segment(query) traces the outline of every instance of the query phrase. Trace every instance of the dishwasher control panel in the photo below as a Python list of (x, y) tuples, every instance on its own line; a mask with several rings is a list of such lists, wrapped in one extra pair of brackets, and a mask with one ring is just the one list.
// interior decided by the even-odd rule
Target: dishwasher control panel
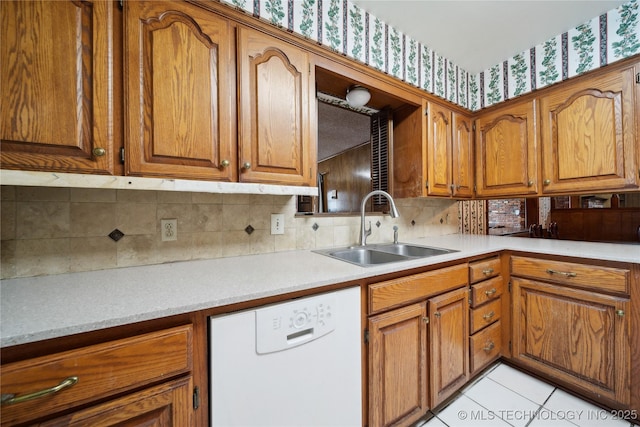
[(333, 293), (329, 293), (316, 296), (304, 298), (263, 308), (256, 310), (256, 353), (261, 354), (272, 353), (305, 344), (326, 335), (335, 329), (335, 297)]

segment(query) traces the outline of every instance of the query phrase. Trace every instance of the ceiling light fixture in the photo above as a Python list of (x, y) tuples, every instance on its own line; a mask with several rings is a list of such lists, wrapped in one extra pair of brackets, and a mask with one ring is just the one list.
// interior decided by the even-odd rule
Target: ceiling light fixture
[(353, 86), (347, 90), (346, 99), (349, 105), (353, 107), (361, 107), (365, 105), (369, 101), (371, 97), (369, 90), (363, 87), (359, 86)]

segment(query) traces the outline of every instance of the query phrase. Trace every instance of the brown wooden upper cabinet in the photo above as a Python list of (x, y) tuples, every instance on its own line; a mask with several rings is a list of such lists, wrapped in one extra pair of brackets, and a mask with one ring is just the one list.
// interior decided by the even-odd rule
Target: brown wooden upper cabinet
[(127, 174), (134, 175), (232, 181), (237, 180), (236, 146), (235, 53), (230, 22), (202, 9), (185, 3), (149, 2), (125, 2), (124, 44), (125, 48), (125, 127), (126, 147), (125, 166)]
[(568, 192), (631, 189), (638, 188), (640, 181), (638, 166), (638, 141), (634, 129), (638, 113), (634, 103), (635, 75), (634, 67), (632, 63), (623, 69), (615, 72), (600, 73), (576, 80), (549, 92), (540, 99), (540, 116), (543, 159), (542, 166), (542, 193), (548, 194)]
[(471, 119), (436, 103), (429, 103), (426, 115), (427, 125), (427, 195), (435, 196), (473, 197), (473, 132)]
[(311, 119), (316, 113), (311, 101), (315, 99), (315, 84), (308, 52), (260, 32), (246, 28), (238, 28), (238, 34), (239, 142), (240, 181), (261, 182), (273, 182), (288, 185), (315, 185), (316, 175), (316, 133), (312, 132)]
[(535, 100), (528, 100), (506, 105), (479, 116), (476, 122), (476, 194), (481, 197), (528, 195), (537, 193), (537, 145)]
[(442, 105), (423, 100), (421, 107), (407, 105), (393, 112), (392, 177), (393, 196), (400, 198), (432, 196), (439, 196), (463, 198), (473, 196), (473, 132), (471, 119)]
[(0, 5), (0, 71), (2, 110), (0, 121), (0, 163), (2, 168), (109, 174), (114, 174), (114, 150), (113, 47), (114, 3), (101, 1), (70, 2), (38, 1), (23, 2), (3, 1)]

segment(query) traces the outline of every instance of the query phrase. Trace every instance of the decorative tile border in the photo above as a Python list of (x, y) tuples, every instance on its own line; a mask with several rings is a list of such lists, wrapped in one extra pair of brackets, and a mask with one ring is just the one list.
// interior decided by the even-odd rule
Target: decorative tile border
[(640, 0), (632, 0), (568, 31), (503, 61), (476, 75), (471, 75), (421, 42), (415, 40), (367, 12), (349, 0), (221, 0), (284, 29), (297, 33), (329, 48), (424, 90), (473, 111), (507, 100), (636, 54), (640, 52)]

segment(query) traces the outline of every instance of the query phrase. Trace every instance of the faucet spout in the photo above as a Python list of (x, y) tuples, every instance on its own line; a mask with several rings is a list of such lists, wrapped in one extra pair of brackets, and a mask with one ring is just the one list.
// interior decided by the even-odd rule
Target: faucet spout
[(372, 196), (377, 195), (381, 195), (385, 196), (388, 200), (390, 205), (390, 211), (389, 213), (392, 218), (400, 217), (398, 211), (391, 195), (383, 190), (374, 190), (368, 194), (364, 197), (361, 203), (361, 224), (360, 245), (365, 247), (366, 243), (366, 238), (371, 232), (371, 227), (367, 230), (365, 226), (365, 209), (366, 203)]

